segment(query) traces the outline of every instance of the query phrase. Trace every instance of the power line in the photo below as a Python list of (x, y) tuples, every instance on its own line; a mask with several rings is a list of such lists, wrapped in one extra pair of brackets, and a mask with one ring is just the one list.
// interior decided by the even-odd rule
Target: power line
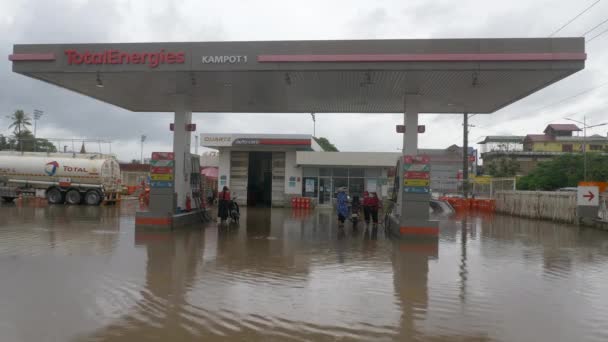
[(605, 30), (601, 32), (593, 37), (587, 40), (586, 43), (588, 43), (597, 38), (601, 36), (607, 32), (608, 32), (608, 29), (605, 29)]
[(607, 22), (608, 22), (608, 18), (598, 24), (581, 35), (581, 36), (585, 36), (589, 33), (593, 31), (600, 26)]
[(573, 18), (567, 22), (558, 29), (548, 36), (550, 37), (554, 36), (556, 34), (566, 27), (571, 23), (574, 21), (589, 10), (590, 9), (600, 2), (602, 0), (598, 0), (586, 8), (581, 12), (578, 14)]
[(537, 112), (542, 110), (562, 103), (577, 97), (585, 94), (601, 87), (608, 85), (608, 81), (594, 87), (590, 88), (571, 96), (562, 99), (545, 106), (539, 108), (535, 110)]

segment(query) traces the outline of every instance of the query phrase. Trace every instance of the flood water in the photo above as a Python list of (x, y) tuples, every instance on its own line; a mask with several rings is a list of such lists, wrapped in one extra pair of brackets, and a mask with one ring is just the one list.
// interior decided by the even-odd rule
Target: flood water
[(442, 222), (439, 242), (396, 242), (386, 239), (382, 230), (365, 230), (362, 225), (355, 233), (349, 225), (341, 232), (331, 211), (293, 212), (288, 209), (244, 209), (240, 225), (219, 229), (215, 225), (169, 232), (134, 229), (135, 202), (125, 202), (119, 207), (74, 207), (27, 204), (0, 206), (0, 341), (329, 341), (339, 340), (392, 341), (608, 341), (608, 233), (559, 224), (499, 216), (456, 218)]

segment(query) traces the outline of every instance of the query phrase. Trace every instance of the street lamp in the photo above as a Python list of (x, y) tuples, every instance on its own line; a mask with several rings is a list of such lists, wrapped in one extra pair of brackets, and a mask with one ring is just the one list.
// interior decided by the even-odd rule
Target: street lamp
[(583, 125), (583, 131), (584, 135), (583, 140), (583, 145), (584, 167), (584, 181), (587, 181), (587, 163), (586, 144), (587, 146), (586, 137), (587, 139), (586, 131), (588, 128), (592, 128), (601, 126), (608, 125), (608, 123), (604, 123), (593, 125), (587, 125), (586, 122), (586, 116), (584, 116), (582, 122), (580, 121), (569, 118), (564, 118), (567, 120), (571, 121), (576, 122)]
[(141, 149), (140, 156), (141, 164), (144, 164), (143, 153), (143, 149), (144, 143), (147, 137), (146, 135), (141, 135)]
[(313, 137), (316, 137), (316, 120), (315, 113), (310, 113), (312, 118), (313, 124)]
[(44, 112), (42, 110), (34, 109), (33, 113), (34, 115), (34, 151), (36, 151), (36, 142), (37, 122), (42, 116)]

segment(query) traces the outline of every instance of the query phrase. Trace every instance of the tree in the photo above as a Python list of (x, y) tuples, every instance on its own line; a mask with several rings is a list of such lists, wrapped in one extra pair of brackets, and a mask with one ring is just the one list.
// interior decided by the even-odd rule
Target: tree
[(12, 128), (15, 135), (20, 135), (24, 131), (29, 131), (28, 126), (31, 127), (32, 123), (31, 122), (31, 118), (22, 110), (16, 110), (12, 115), (7, 117), (12, 121), (8, 128), (10, 129)]
[(520, 168), (519, 163), (515, 159), (503, 157), (492, 161), (488, 163), (487, 167), (488, 173), (494, 177), (512, 177), (516, 175)]
[(1, 134), (0, 135), (0, 150), (5, 150), (10, 149), (10, 145), (9, 140), (8, 138)]
[(324, 137), (313, 137), (317, 143), (318, 144), (322, 147), (324, 151), (331, 152), (338, 152), (339, 150), (331, 143), (330, 143), (328, 139)]
[[(526, 176), (519, 179), (517, 183), (517, 188), (521, 190), (553, 190), (564, 187), (576, 187), (580, 181), (583, 181), (583, 154), (569, 154), (560, 156), (550, 161), (542, 162)], [(587, 172), (589, 181), (608, 181), (608, 156), (590, 153), (586, 156), (588, 157)]]
[(42, 152), (58, 152), (54, 144), (46, 139), (39, 138), (35, 139), (32, 134), (29, 130), (25, 130), (20, 133), (16, 133), (8, 142), (8, 148), (13, 148), (18, 151), (33, 152), (31, 151)]

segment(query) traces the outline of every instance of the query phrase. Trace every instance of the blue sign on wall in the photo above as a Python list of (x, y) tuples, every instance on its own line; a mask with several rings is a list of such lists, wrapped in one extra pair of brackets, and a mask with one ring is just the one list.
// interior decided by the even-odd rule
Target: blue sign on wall
[(429, 193), (430, 191), (428, 187), (404, 187), (404, 192), (409, 193)]
[(169, 188), (173, 187), (173, 182), (171, 181), (152, 181), (151, 180), (150, 185), (152, 188)]

